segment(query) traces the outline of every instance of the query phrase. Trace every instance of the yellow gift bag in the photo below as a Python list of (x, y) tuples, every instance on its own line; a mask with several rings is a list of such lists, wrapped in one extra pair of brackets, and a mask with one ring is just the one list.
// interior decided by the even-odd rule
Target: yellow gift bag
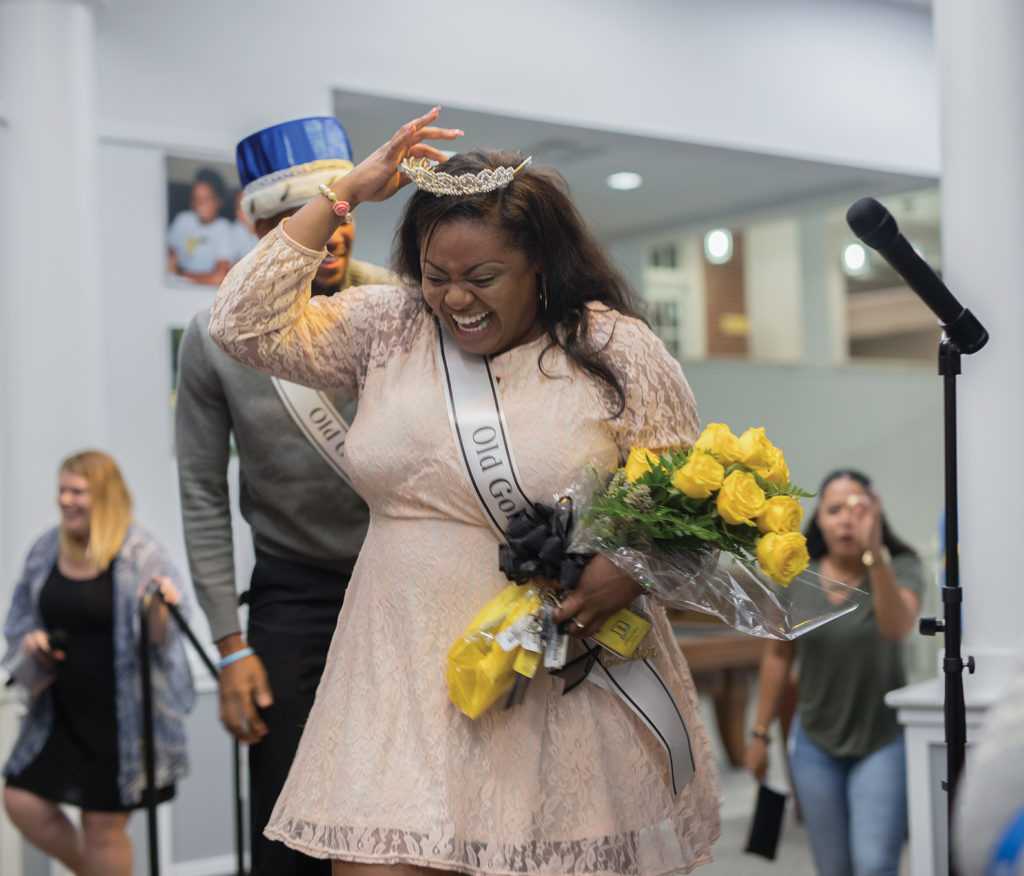
[(467, 716), (475, 719), (501, 697), (509, 692), (514, 684), (516, 672), (532, 676), (537, 661), (524, 660), (525, 654), (518, 645), (506, 651), (497, 640), (499, 634), (518, 621), (540, 610), (542, 603), (539, 589), (531, 584), (511, 584), (503, 590), (482, 608), (448, 651), (446, 677), (450, 699)]

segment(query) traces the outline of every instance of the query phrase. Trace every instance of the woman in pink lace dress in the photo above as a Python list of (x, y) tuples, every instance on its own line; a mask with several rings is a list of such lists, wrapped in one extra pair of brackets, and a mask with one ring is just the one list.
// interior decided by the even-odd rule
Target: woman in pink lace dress
[[(592, 238), (557, 178), (501, 153), (458, 154), (437, 169), (478, 187), (499, 167), (495, 189), (471, 194), (413, 193), (399, 232), (395, 263), (409, 285), (364, 287), (310, 299), (310, 283), (331, 232), (361, 203), (386, 199), (409, 180), (399, 164), (411, 156), (445, 160), (425, 139), (452, 139), (462, 132), (435, 127), (436, 109), (411, 123), (254, 249), (225, 279), (215, 305), (210, 333), (238, 361), (295, 382), (358, 396), (360, 406), (345, 445), (347, 472), (372, 509), (369, 532), (348, 589), (322, 681), (290, 775), (265, 833), (312, 856), (332, 858), (335, 875), (382, 865), (406, 875), (431, 869), (479, 874), (662, 876), (707, 862), (719, 829), (717, 776), (691, 677), (660, 605), (647, 601), (654, 627), (643, 644), (686, 724), (693, 775), (682, 787), (673, 786), (665, 748), (620, 698), (588, 681), (563, 695), (563, 681), (539, 671), (515, 707), (496, 705), (473, 721), (451, 704), (445, 682), (446, 651), (478, 609), (509, 584), (497, 566), (499, 538), (488, 524), (460, 458), (446, 406), (446, 386), (437, 351), (440, 325), (465, 353), (488, 357), (520, 481), (530, 498), (549, 502), (579, 478), (587, 462), (617, 466), (633, 444), (655, 448), (692, 444), (699, 428), (695, 403), (679, 366), (638, 315), (638, 301)], [(643, 590), (601, 555), (592, 558), (554, 616), (578, 637), (587, 637)]]

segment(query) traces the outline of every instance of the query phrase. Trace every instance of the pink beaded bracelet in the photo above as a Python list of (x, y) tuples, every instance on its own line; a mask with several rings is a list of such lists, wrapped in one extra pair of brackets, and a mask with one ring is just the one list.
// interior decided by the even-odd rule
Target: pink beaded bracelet
[(333, 191), (325, 184), (321, 183), (318, 187), (319, 191), (331, 202), (332, 208), (332, 212), (342, 220), (342, 224), (349, 224), (355, 219), (349, 202), (339, 199)]

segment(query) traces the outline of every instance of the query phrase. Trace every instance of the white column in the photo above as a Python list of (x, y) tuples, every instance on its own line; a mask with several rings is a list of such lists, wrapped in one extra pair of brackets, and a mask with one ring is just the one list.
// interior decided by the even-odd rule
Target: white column
[[(103, 330), (98, 258), (96, 93), (94, 4), (72, 0), (0, 0), (0, 324), (3, 330), (0, 360), (0, 605), (5, 612), (13, 582), (32, 538), (56, 519), (56, 467), (62, 456), (77, 448), (104, 443), (106, 393), (102, 358)], [(0, 872), (16, 874), (22, 871), (22, 837), (3, 815), (0, 819)], [(17, 726), (14, 698), (0, 693), (0, 750), (9, 753)]]
[[(1005, 686), (1020, 646), (1024, 595), (1019, 565), (1018, 436), (1024, 433), (1024, 361), (1018, 341), (1024, 322), (1024, 161), (1024, 55), (1019, 49), (1024, 32), (1024, 3), (1014, 0), (933, 0), (942, 118), (942, 170), (943, 261), (946, 286), (986, 325), (991, 337), (987, 347), (962, 359), (962, 376), (958, 378), (959, 539), (964, 628), (963, 654), (976, 657), (977, 674), (964, 676), (969, 743), (985, 709)], [(946, 773), (942, 728), (943, 685), (941, 679), (891, 695), (908, 727), (911, 809), (911, 858), (913, 874), (945, 874), (945, 795), (936, 789)]]
[(801, 272), (803, 279), (803, 339), (804, 361), (820, 364), (845, 364), (849, 358), (848, 323), (848, 299), (845, 276), (834, 254), (841, 250), (840, 232), (831, 229), (830, 211), (818, 211), (799, 216)]
[(961, 572), (964, 591), (964, 640), (978, 660), (978, 673), (1008, 675), (1011, 661), (1020, 648), (1024, 593), (1014, 560), (1019, 504), (1000, 476), (1007, 443), (1024, 432), (1024, 360), (1019, 339), (1024, 326), (1024, 129), (1024, 55), (1019, 48), (1024, 35), (1024, 5), (1017, 0), (936, 0), (936, 34), (943, 100), (943, 157), (942, 194), (944, 276), (948, 286), (988, 329), (991, 341), (980, 352), (964, 358), (960, 392), (960, 509)]
[(3, 116), (0, 180), (0, 318), (4, 335), (0, 356), (3, 414), (0, 429), (0, 583), (0, 597), (4, 597), (32, 537), (55, 518), (56, 467), (63, 454), (104, 440), (105, 404), (97, 220), (97, 144), (94, 4), (81, 2), (0, 0), (0, 112)]
[(748, 225), (744, 230), (744, 290), (749, 326), (748, 338), (750, 357), (756, 361), (798, 362), (803, 360), (803, 290), (800, 227), (798, 220), (782, 219)]

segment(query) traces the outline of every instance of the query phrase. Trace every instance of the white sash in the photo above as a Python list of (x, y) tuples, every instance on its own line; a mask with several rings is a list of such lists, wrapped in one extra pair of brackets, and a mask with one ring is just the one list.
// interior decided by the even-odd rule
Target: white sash
[(696, 771), (689, 735), (683, 718), (664, 681), (654, 666), (647, 660), (633, 660), (606, 667), (598, 658), (586, 679), (618, 697), (643, 721), (667, 751), (674, 796), (683, 789)]
[[(437, 355), (444, 381), (450, 423), (464, 469), (486, 518), (502, 542), (508, 519), (518, 511), (533, 508), (523, 489), (515, 467), (497, 387), (487, 357), (466, 353), (438, 323)], [(689, 736), (684, 720), (665, 683), (652, 663), (645, 659), (618, 663), (606, 667), (598, 659), (586, 678), (621, 699), (644, 723), (663, 746), (668, 756), (673, 794), (678, 794), (693, 775), (695, 768)]]
[(287, 411), (306, 438), (339, 477), (351, 487), (351, 482), (341, 466), (349, 425), (338, 411), (325, 393), (310, 388), (272, 377), (272, 383)]
[(532, 510), (532, 503), (523, 490), (516, 470), (498, 394), (487, 357), (466, 353), (439, 324), (438, 358), (445, 381), (446, 399), (450, 423), (459, 451), (462, 465), (487, 520), (502, 542), (509, 517), (522, 510)]

